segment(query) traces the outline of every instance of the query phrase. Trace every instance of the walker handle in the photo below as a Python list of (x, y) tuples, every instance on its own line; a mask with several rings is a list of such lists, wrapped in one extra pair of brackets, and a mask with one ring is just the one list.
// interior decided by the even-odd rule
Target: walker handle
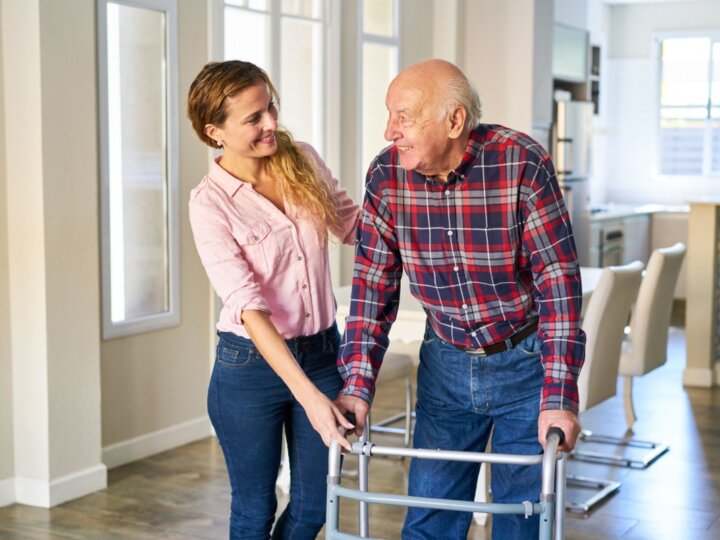
[(558, 446), (563, 444), (565, 440), (565, 435), (561, 428), (553, 426), (548, 429), (546, 436), (546, 440), (550, 438), (553, 434), (559, 438)]

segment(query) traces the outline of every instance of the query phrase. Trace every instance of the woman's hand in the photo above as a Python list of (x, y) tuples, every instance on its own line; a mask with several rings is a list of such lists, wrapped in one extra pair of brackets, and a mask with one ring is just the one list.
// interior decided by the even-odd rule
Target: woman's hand
[[(345, 418), (336, 405), (320, 391), (313, 387), (313, 390), (307, 399), (299, 399), (313, 427), (320, 435), (325, 445), (329, 447), (332, 440), (336, 441), (344, 448), (349, 451), (351, 450), (351, 444), (344, 436), (345, 431), (353, 430), (355, 426)], [(344, 428), (341, 432), (340, 427)]]

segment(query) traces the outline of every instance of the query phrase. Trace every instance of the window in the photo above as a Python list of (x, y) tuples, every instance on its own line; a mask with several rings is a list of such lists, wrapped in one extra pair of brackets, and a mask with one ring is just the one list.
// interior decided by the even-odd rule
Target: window
[(659, 173), (665, 175), (698, 176), (720, 175), (720, 33), (712, 35), (667, 38), (659, 40), (660, 66), (659, 119)]
[(295, 139), (311, 143), (322, 155), (326, 156), (326, 129), (330, 104), (327, 96), (329, 52), (327, 32), (329, 13), (329, 0), (225, 0), (224, 17), (224, 58), (249, 61), (265, 69), (278, 90), (281, 100), (280, 122), (291, 131)]
[[(388, 115), (385, 103), (386, 91), (391, 81), (398, 73), (399, 31), (399, 0), (360, 0), (362, 30), (360, 34), (362, 43), (361, 48), (362, 59), (361, 132), (361, 172), (360, 177), (363, 182), (367, 168), (376, 155), (389, 143), (383, 138)], [(359, 193), (365, 192), (363, 187)]]
[(178, 123), (176, 69), (176, 0), (98, 0), (98, 37), (101, 191), (103, 337), (107, 339), (179, 324)]

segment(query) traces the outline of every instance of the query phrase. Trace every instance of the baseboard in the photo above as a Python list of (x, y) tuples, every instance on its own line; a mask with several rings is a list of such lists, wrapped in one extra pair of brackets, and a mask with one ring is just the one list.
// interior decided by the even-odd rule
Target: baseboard
[(104, 464), (101, 464), (49, 481), (18, 477), (14, 478), (15, 502), (26, 505), (46, 508), (50, 508), (70, 500), (75, 499), (107, 488), (107, 470)]
[(7, 506), (15, 502), (15, 479), (11, 477), (4, 480), (0, 481), (0, 507)]
[(715, 384), (716, 386), (720, 386), (720, 362), (716, 362), (715, 367)]
[(105, 447), (102, 452), (103, 462), (109, 469), (145, 458), (212, 435), (212, 428), (208, 417), (203, 417), (193, 420)]

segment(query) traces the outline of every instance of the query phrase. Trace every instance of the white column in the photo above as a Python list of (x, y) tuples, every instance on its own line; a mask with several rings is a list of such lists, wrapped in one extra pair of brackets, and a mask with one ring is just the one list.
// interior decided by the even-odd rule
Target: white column
[(48, 507), (105, 487), (106, 471), (101, 459), (98, 251), (97, 212), (97, 141), (94, 2), (56, 2), (44, 0), (3, 0), (1, 5), (6, 157), (8, 274), (9, 283), (14, 465), (14, 498), (19, 503)]
[(683, 376), (683, 382), (686, 386), (709, 387), (720, 383), (720, 371), (717, 366), (720, 359), (720, 323), (718, 312), (720, 305), (720, 201), (704, 201), (691, 203), (688, 232), (687, 274), (686, 336), (687, 364)]

